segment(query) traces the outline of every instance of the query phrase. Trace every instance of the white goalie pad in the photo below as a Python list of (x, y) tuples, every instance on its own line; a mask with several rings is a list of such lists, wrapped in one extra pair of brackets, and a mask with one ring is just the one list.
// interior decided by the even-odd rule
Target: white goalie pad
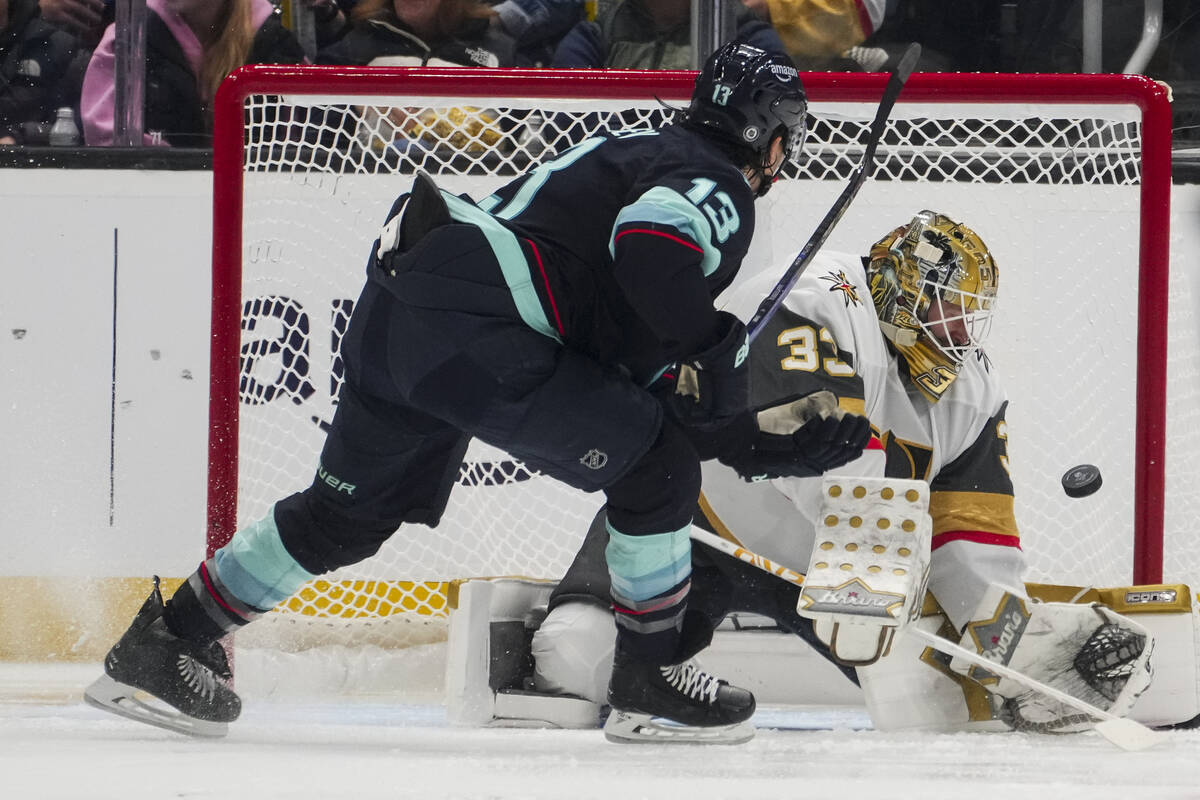
[(512, 578), (467, 581), (457, 585), (457, 603), (450, 620), (446, 662), (445, 698), (448, 718), (452, 724), (470, 726), (593, 728), (599, 724), (600, 705), (580, 698), (531, 691), (532, 661), (529, 650), (529, 637), (544, 613), (554, 583)]
[[(1143, 625), (1100, 604), (1040, 603), (996, 585), (989, 588), (972, 620), (964, 630), (961, 646), (1119, 717), (1126, 715), (1151, 682), (1154, 638)], [(1016, 729), (1049, 732), (1063, 732), (1088, 729), (1094, 722), (1091, 717), (980, 667), (955, 658), (950, 668), (975, 680), (994, 694), (1004, 698), (1002, 717)]]
[[(1128, 717), (1148, 726), (1171, 726), (1192, 723), (1200, 712), (1200, 608), (1187, 584), (1134, 586), (1095, 589), (1031, 583), (1026, 587), (1030, 596), (1050, 603), (1077, 602), (1085, 608), (1096, 601), (1141, 625), (1154, 638), (1153, 680), (1129, 710)], [(917, 636), (899, 635), (887, 657), (857, 671), (873, 725), (881, 731), (920, 729), (945, 731), (966, 730), (1003, 730), (1011, 728), (998, 715), (1003, 699), (990, 693), (984, 685), (950, 668), (951, 658), (931, 648)], [(913, 623), (925, 630), (952, 638), (958, 635), (942, 614), (930, 614)]]
[(797, 614), (814, 620), (816, 634), (829, 645), (834, 657), (848, 666), (862, 666), (872, 663), (887, 653), (896, 632), (918, 616), (928, 580), (933, 522), (928, 514), (929, 486), (923, 481), (888, 478), (826, 476), (822, 488), (822, 505), (812, 554), (797, 606)]

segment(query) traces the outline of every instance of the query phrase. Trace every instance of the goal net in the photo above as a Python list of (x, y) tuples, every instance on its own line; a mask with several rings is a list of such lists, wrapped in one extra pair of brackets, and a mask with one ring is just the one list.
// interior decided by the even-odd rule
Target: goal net
[[(973, 226), (990, 246), (1001, 270), (1000, 302), (987, 349), (1009, 392), (1009, 450), (1023, 544), (1037, 581), (1087, 585), (1186, 580), (1197, 575), (1194, 539), (1198, 376), (1191, 293), (1182, 269), (1168, 275), (1169, 189), (1169, 110), (1162, 86), (1129, 76), (915, 75), (902, 93), (878, 151), (878, 167), (828, 241), (827, 248), (856, 253), (927, 207)], [(326, 423), (332, 418), (341, 379), (338, 344), (363, 280), (365, 258), (394, 198), (408, 189), (415, 169), (426, 170), (446, 189), (478, 199), (544, 158), (594, 135), (659, 125), (690, 96), (692, 74), (257, 66), (242, 69), (223, 85), (218, 99), (214, 162), (215, 204), (209, 551), (313, 479)], [(581, 493), (531, 471), (501, 451), (473, 442), (440, 527), (401, 527), (376, 557), (315, 581), (253, 631), (274, 630), (286, 647), (328, 643), (379, 645), (433, 641), (443, 636), (449, 580), (511, 574), (556, 580), (566, 568), (603, 497)], [(742, 274), (783, 271), (839, 194), (857, 164), (884, 80), (880, 75), (805, 75), (814, 123), (806, 146), (758, 208), (757, 234)], [(1100, 466), (1105, 484), (1094, 496), (1070, 500), (1059, 486), (1063, 472), (1084, 461)]]

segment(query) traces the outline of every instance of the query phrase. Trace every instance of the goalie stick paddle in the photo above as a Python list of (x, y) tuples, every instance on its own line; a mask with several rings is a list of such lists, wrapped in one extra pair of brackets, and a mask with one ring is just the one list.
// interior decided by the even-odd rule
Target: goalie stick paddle
[(1043, 683), (1007, 666), (986, 658), (978, 653), (954, 643), (931, 632), (915, 627), (909, 627), (904, 630), (922, 639), (935, 649), (947, 655), (960, 658), (997, 675), (1017, 682), (1052, 699), (1080, 710), (1100, 720), (1093, 729), (1110, 742), (1127, 751), (1138, 751), (1154, 746), (1160, 739), (1160, 735), (1135, 720), (1116, 716), (1070, 694)]
[(875, 152), (892, 109), (902, 89), (915, 66), (921, 52), (920, 44), (912, 43), (907, 49), (890, 75), (869, 133), (862, 161), (855, 170), (848, 184), (779, 281), (759, 306), (747, 325), (748, 340), (752, 342), (765, 324), (775, 313), (782, 302), (843, 215), (863, 184), (873, 171)]
[[(1136, 751), (1151, 747), (1161, 741), (1161, 735), (1133, 719), (1119, 717), (1004, 665), (995, 662), (932, 633), (911, 625), (904, 628), (905, 632), (914, 634), (942, 653), (959, 657), (1003, 677), (1008, 678), (1044, 695), (1085, 712), (1099, 721), (1093, 729), (1107, 740), (1123, 750)], [(737, 544), (692, 525), (690, 538), (800, 587), (804, 585), (804, 576), (785, 566), (778, 564)]]

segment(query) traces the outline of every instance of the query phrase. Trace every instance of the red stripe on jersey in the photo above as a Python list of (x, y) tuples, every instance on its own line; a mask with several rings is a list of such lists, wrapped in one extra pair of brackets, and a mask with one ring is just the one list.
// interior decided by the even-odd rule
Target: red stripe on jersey
[(219, 594), (212, 583), (207, 569), (206, 562), (201, 562), (199, 571), (202, 579), (209, 594), (219, 605), (239, 619), (247, 619), (247, 617), (230, 606)]
[(614, 243), (622, 237), (631, 233), (640, 233), (654, 235), (662, 237), (683, 245), (697, 252), (704, 253), (702, 248), (680, 237), (663, 232), (649, 229), (626, 229), (617, 234), (614, 239)]
[(936, 550), (941, 546), (953, 541), (968, 541), (985, 545), (1013, 547), (1021, 550), (1020, 540), (1013, 536), (983, 531), (946, 531), (932, 537), (932, 550)]
[(870, 450), (885, 450), (879, 437), (871, 436), (865, 449)]
[(552, 311), (554, 315), (556, 326), (560, 335), (565, 335), (565, 333), (551, 288), (544, 267), (539, 251), (535, 243), (530, 239), (526, 239), (532, 250), (544, 283), (547, 296), (549, 299)]

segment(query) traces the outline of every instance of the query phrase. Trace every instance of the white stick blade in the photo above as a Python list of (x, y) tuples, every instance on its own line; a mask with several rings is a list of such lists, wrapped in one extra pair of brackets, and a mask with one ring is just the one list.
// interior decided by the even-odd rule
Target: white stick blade
[(1127, 751), (1138, 751), (1150, 748), (1162, 741), (1162, 734), (1156, 732), (1134, 720), (1126, 718), (1117, 718), (1099, 722), (1094, 729), (1110, 742)]

